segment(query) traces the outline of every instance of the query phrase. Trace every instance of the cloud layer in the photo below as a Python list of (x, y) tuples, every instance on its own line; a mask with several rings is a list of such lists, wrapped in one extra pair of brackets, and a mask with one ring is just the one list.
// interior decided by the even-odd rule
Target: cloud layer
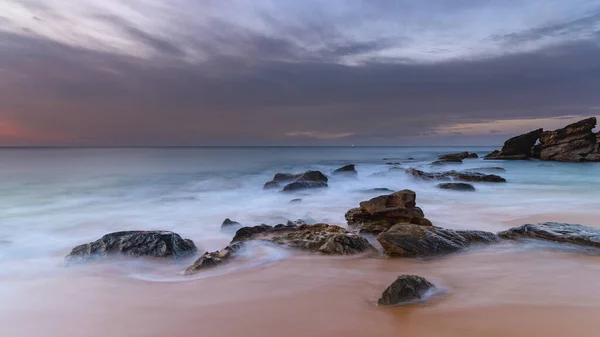
[(554, 117), (600, 115), (600, 3), (596, 1), (398, 1), (201, 1), (107, 0), (71, 1), (9, 0), (0, 4), (0, 126), (0, 145), (202, 145), (319, 144), (417, 144), (496, 143), (521, 129), (517, 120), (538, 120), (541, 126), (552, 127)]

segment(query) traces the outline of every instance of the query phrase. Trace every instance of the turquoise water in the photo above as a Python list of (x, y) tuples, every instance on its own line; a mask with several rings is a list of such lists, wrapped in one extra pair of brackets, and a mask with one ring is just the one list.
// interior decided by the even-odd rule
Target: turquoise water
[[(567, 211), (583, 212), (597, 208), (600, 185), (600, 164), (591, 163), (577, 164), (530, 161), (485, 161), (481, 159), (466, 160), (461, 164), (433, 167), (429, 165), (440, 154), (462, 151), (476, 152), (482, 157), (494, 148), (478, 147), (271, 147), (254, 148), (110, 148), (0, 149), (0, 269), (2, 273), (25, 267), (24, 263), (38, 261), (50, 270), (59, 266), (63, 256), (75, 245), (91, 241), (110, 231), (137, 229), (158, 229), (173, 230), (194, 240), (202, 251), (220, 249), (231, 237), (220, 232), (220, 224), (227, 216), (246, 225), (283, 223), (288, 219), (306, 219), (310, 221), (344, 224), (345, 211), (378, 194), (364, 191), (372, 188), (411, 189), (417, 192), (417, 203), (436, 225), (453, 228), (472, 228), (496, 231), (505, 228), (505, 221), (537, 214)], [(428, 171), (500, 166), (507, 171), (498, 173), (509, 181), (505, 184), (475, 184), (477, 191), (473, 193), (442, 191), (435, 187), (436, 182), (418, 181), (401, 172), (384, 175), (372, 175), (389, 169), (385, 162), (401, 162), (403, 167), (414, 167)], [(277, 172), (301, 172), (311, 169), (330, 174), (334, 169), (349, 163), (357, 164), (358, 178), (331, 177), (328, 189), (290, 194), (263, 190), (261, 186)], [(302, 204), (289, 204), (293, 198), (302, 198)]]

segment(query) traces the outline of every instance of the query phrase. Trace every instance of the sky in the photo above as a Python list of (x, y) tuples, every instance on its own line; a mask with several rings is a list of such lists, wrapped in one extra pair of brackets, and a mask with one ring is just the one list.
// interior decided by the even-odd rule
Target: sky
[(1, 0), (0, 5), (0, 146), (70, 145), (79, 146), (314, 145), (498, 145), (511, 136), (537, 128), (554, 129), (585, 117), (600, 116), (600, 0), (399, 0), (395, 1), (321, 0)]

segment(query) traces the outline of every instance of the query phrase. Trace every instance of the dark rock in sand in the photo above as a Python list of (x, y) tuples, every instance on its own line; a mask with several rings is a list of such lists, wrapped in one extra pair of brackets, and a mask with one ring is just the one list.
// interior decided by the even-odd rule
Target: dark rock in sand
[(298, 225), (293, 224), (281, 225), (273, 227), (264, 225), (264, 226), (247, 227), (241, 228), (233, 239), (231, 243), (252, 240), (260, 240), (286, 246), (292, 248), (335, 255), (347, 255), (359, 253), (376, 250), (366, 239), (341, 227), (327, 224), (314, 224), (314, 225), (302, 224)]
[(193, 241), (189, 239), (183, 239), (179, 234), (169, 231), (124, 231), (107, 234), (93, 242), (75, 247), (64, 259), (68, 263), (85, 262), (107, 257), (113, 255), (119, 255), (133, 257), (147, 256), (152, 257), (183, 257), (194, 253), (197, 249)]
[(357, 172), (355, 168), (355, 165), (351, 164), (349, 164), (335, 170), (332, 174), (335, 175), (344, 175), (353, 176), (357, 175)]
[(283, 191), (295, 191), (307, 189), (320, 188), (328, 187), (328, 184), (324, 182), (312, 181), (298, 181), (287, 184), (284, 188)]
[(442, 172), (425, 172), (420, 170), (414, 169), (409, 169), (405, 171), (405, 172), (417, 178), (425, 180), (452, 180), (472, 182), (492, 182), (497, 183), (502, 182), (506, 182), (506, 179), (496, 175), (490, 174), (486, 174), (475, 172), (460, 172), (455, 170)]
[(473, 243), (490, 243), (498, 241), (498, 237), (494, 233), (479, 231), (454, 230), (431, 226), (422, 226), (406, 223), (401, 223), (395, 225), (386, 232), (381, 233), (377, 236), (377, 240), (382, 246), (388, 256), (411, 257), (432, 256), (455, 252), (466, 248)]
[(384, 291), (378, 301), (378, 305), (383, 306), (390, 306), (413, 302), (422, 300), (427, 293), (435, 288), (435, 286), (421, 276), (413, 275), (401, 275), (389, 286)]
[(301, 203), (302, 201), (302, 199), (298, 198), (290, 200), (290, 203)]
[(263, 189), (276, 189), (280, 188), (280, 184), (278, 182), (274, 181), (270, 181), (266, 183), (265, 183), (263, 187)]
[(437, 185), (438, 188), (443, 189), (459, 191), (475, 191), (475, 187), (473, 185), (466, 183), (442, 183)]
[(242, 242), (238, 242), (231, 244), (219, 251), (211, 252), (206, 252), (199, 258), (189, 267), (185, 270), (184, 275), (188, 276), (193, 275), (201, 271), (206, 269), (215, 267), (229, 261), (235, 254), (237, 252), (243, 247), (244, 243)]
[(536, 224), (527, 224), (498, 233), (498, 236), (504, 239), (535, 239), (563, 243), (567, 243), (584, 247), (600, 248), (600, 229), (575, 224), (571, 224), (551, 222)]
[(357, 229), (362, 233), (371, 233), (375, 234), (383, 232), (387, 230), (397, 223), (411, 223), (421, 225), (430, 226), (431, 222), (425, 218), (422, 210), (416, 206), (416, 193), (409, 190), (404, 190), (387, 195), (382, 195), (360, 203), (360, 208), (355, 208), (348, 211), (345, 216), (349, 227)]
[(354, 233), (350, 233), (345, 229), (339, 226), (324, 224), (316, 224), (312, 225), (304, 225), (298, 226), (297, 230), (286, 233), (279, 236), (272, 237), (269, 241), (292, 248), (333, 255), (349, 255), (372, 251), (376, 251), (374, 247), (370, 244), (368, 240)]
[(239, 222), (231, 220), (232, 219), (226, 218), (221, 225), (221, 230), (231, 230), (238, 227), (242, 227), (242, 226)]
[(596, 135), (592, 131), (596, 125), (596, 118), (592, 117), (569, 125), (561, 129), (543, 132), (539, 137), (540, 147), (540, 159), (545, 160), (551, 160), (565, 162), (573, 162), (588, 161), (594, 157), (586, 158), (589, 154), (593, 155), (598, 143)]

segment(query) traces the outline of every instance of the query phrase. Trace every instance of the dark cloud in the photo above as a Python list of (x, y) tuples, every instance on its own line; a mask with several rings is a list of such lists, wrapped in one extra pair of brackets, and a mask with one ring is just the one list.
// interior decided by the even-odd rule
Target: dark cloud
[[(98, 16), (132, 40), (157, 52), (153, 57), (143, 58), (65, 45), (28, 34), (0, 33), (0, 121), (6, 121), (53, 144), (136, 145), (337, 144), (414, 144), (448, 142), (447, 136), (468, 138), (472, 132), (485, 141), (505, 131), (464, 127), (460, 132), (444, 128), (452, 125), (510, 119), (556, 117), (588, 114), (591, 108), (600, 106), (600, 50), (597, 38), (574, 41), (525, 53), (511, 53), (483, 59), (458, 59), (435, 63), (377, 59), (349, 65), (338, 60), (345, 57), (379, 52), (392, 44), (385, 38), (362, 41), (346, 39), (336, 27), (319, 22), (303, 25), (283, 25), (279, 35), (246, 31), (241, 25), (216, 19), (208, 22), (212, 29), (196, 37), (192, 34), (165, 37), (151, 34), (128, 21), (112, 16)], [(520, 35), (521, 39), (576, 30), (597, 21), (598, 13), (585, 19)], [(188, 49), (203, 51), (204, 61), (188, 61)], [(275, 16), (264, 19), (274, 25), (280, 24)], [(226, 46), (235, 46), (235, 53), (230, 53)]]

